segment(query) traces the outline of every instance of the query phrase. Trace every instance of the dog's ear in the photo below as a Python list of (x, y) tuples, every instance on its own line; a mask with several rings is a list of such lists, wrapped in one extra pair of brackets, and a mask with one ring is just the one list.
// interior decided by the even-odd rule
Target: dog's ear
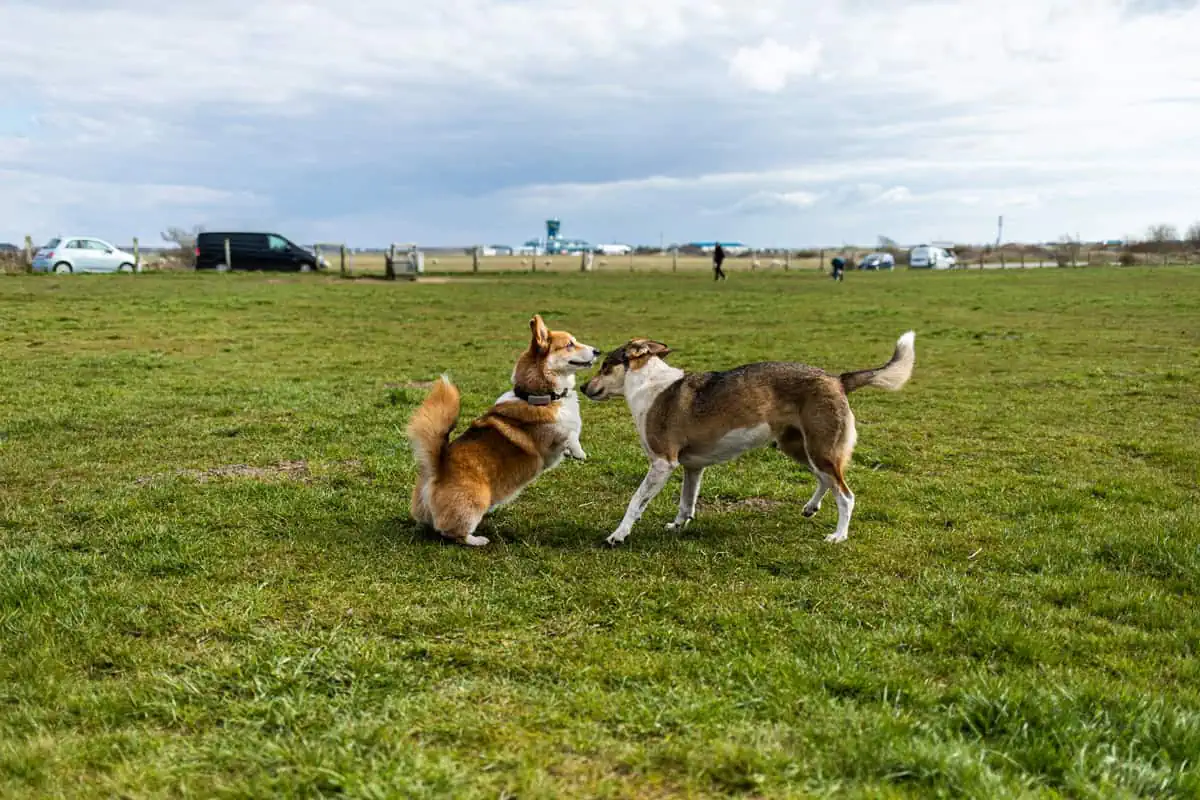
[(671, 349), (666, 344), (655, 341), (648, 341), (646, 344), (648, 348), (648, 354), (664, 359), (671, 353)]
[(631, 359), (641, 358), (647, 356), (657, 356), (664, 359), (671, 351), (669, 347), (663, 343), (651, 340), (637, 340), (629, 345), (626, 350), (627, 356)]
[(545, 353), (549, 351), (550, 339), (550, 334), (548, 329), (540, 315), (536, 314), (530, 321), (530, 327), (532, 335), (531, 344), (531, 348), (534, 352), (541, 353)]

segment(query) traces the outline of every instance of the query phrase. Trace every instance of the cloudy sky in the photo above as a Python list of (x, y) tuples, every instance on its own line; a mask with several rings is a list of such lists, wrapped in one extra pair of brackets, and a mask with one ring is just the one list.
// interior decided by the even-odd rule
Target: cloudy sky
[(650, 243), (722, 238), (766, 246), (872, 243), (880, 233), (908, 243), (931, 239), (994, 239), (998, 214), (1013, 240), (1122, 237), (1163, 221), (1183, 228), (1200, 218), (1200, 6), (1186, 0), (435, 0), (2, 0), (0, 15), (0, 241), (75, 231), (126, 242), (133, 234), (150, 243), (164, 226), (265, 227), (295, 238), (372, 245), (398, 240), (432, 244), (517, 243), (538, 233), (546, 216), (561, 216), (564, 234), (592, 240)]

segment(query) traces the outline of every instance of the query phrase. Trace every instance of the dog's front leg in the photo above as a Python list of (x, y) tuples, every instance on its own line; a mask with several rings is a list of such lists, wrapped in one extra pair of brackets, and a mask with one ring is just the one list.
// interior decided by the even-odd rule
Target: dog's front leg
[(587, 459), (587, 454), (583, 449), (579, 440), (579, 434), (573, 433), (567, 438), (567, 452), (574, 459), (583, 461)]
[(605, 541), (610, 545), (618, 545), (630, 534), (632, 528), (647, 506), (666, 484), (677, 464), (663, 459), (657, 459), (652, 462), (648, 472), (629, 504), (623, 519), (617, 529)]

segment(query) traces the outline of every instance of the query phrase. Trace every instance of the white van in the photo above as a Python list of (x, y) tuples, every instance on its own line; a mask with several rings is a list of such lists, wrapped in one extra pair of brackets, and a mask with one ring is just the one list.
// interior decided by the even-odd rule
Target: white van
[(912, 248), (909, 257), (909, 268), (950, 269), (956, 265), (957, 260), (955, 255), (950, 251), (941, 247), (926, 245), (922, 245)]

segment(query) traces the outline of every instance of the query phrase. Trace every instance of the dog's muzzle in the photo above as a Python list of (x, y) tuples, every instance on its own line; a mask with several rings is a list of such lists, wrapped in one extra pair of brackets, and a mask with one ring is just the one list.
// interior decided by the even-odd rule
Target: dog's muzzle
[(593, 348), (593, 353), (591, 359), (586, 361), (576, 361), (574, 360), (568, 361), (569, 364), (580, 368), (588, 368), (594, 365), (602, 353), (599, 349)]

